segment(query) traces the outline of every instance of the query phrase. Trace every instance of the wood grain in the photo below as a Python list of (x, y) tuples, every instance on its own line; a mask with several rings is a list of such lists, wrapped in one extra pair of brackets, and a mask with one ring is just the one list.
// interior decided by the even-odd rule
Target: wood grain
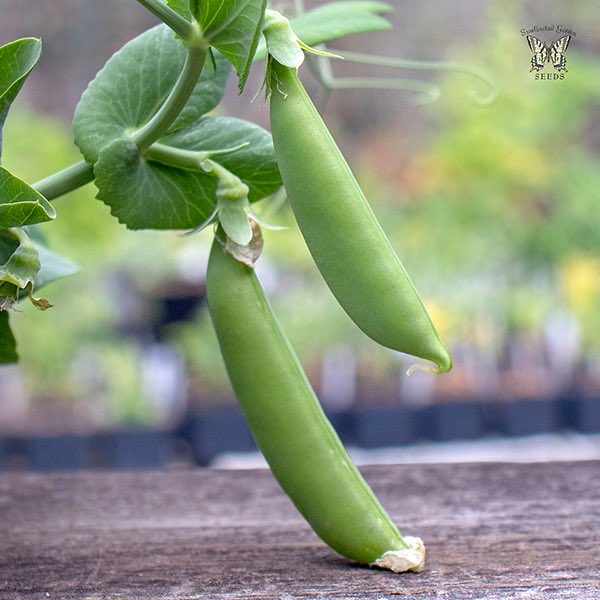
[(434, 598), (463, 599), (600, 598), (600, 462), (569, 463), (377, 466), (363, 469), (363, 473), (404, 533), (422, 536), (428, 548), (428, 561), (424, 573), (399, 575), (353, 564), (331, 552), (310, 531), (267, 471), (222, 471), (200, 470), (149, 473), (5, 474), (0, 476), (0, 599), (7, 600), (28, 598), (95, 599), (131, 598), (140, 599), (359, 599)]

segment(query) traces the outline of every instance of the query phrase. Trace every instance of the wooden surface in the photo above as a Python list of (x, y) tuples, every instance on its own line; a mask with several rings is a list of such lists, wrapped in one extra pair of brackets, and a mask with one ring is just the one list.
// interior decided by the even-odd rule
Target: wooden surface
[(0, 599), (59, 598), (279, 599), (310, 598), (395, 599), (400, 597), (423, 599), (569, 598), (575, 599), (600, 598), (600, 462), (575, 463), (381, 466), (363, 469), (366, 477), (404, 533), (423, 536), (428, 549), (428, 561), (424, 573), (399, 575), (353, 564), (330, 551), (313, 535), (266, 471), (216, 471), (202, 470), (148, 473), (0, 474)]

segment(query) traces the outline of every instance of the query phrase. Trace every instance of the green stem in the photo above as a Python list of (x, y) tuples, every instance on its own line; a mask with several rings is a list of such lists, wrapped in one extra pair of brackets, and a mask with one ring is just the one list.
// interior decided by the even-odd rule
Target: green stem
[(209, 48), (208, 44), (203, 39), (197, 23), (194, 27), (194, 35), (187, 42), (187, 54), (184, 66), (173, 88), (164, 103), (152, 118), (140, 129), (134, 133), (133, 138), (141, 153), (145, 152), (154, 142), (167, 132), (169, 128), (177, 118), (192, 94), (202, 70)]
[(198, 151), (194, 151), (178, 148), (164, 144), (158, 143), (153, 143), (143, 155), (148, 160), (182, 169), (196, 171), (206, 171), (202, 163), (211, 157), (234, 152), (248, 146), (249, 142), (244, 142), (234, 147), (217, 150)]
[(155, 15), (185, 41), (187, 42), (193, 38), (194, 34), (194, 28), (193, 24), (164, 3), (159, 0), (136, 0), (143, 6)]
[(157, 143), (153, 143), (144, 154), (146, 159), (152, 161), (186, 170), (198, 171), (202, 171), (201, 162), (209, 156), (205, 153), (177, 148), (163, 144)]
[(94, 180), (94, 173), (93, 166), (85, 161), (80, 161), (33, 184), (32, 187), (49, 201), (76, 189)]

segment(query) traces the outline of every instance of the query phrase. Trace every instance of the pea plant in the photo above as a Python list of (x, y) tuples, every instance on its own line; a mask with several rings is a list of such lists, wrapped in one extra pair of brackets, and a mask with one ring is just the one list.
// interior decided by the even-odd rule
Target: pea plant
[[(266, 6), (267, 0), (137, 0), (163, 22), (126, 44), (106, 63), (81, 97), (73, 118), (73, 135), (83, 160), (30, 185), (0, 166), (0, 364), (19, 359), (9, 319), (21, 300), (30, 300), (40, 311), (52, 307), (37, 291), (49, 282), (75, 273), (76, 266), (47, 247), (43, 224), (57, 217), (51, 201), (93, 180), (99, 200), (108, 205), (113, 216), (129, 229), (179, 230), (191, 234), (211, 226), (215, 234), (206, 275), (209, 311), (232, 385), (258, 444), (280, 485), (319, 536), (334, 550), (353, 560), (401, 572), (423, 568), (425, 552), (421, 539), (401, 536), (347, 454), (325, 414), (253, 271), (263, 246), (261, 230), (268, 226), (253, 209), (254, 202), (276, 198), (284, 188), (313, 260), (338, 301), (361, 330), (378, 344), (431, 362), (431, 366), (417, 366), (440, 374), (451, 369), (451, 358), (405, 270), (381, 228), (351, 170), (299, 79), (298, 71), (306, 56), (318, 77), (329, 90), (362, 85), (407, 88), (434, 97), (434, 86), (414, 81), (335, 80), (328, 63), (337, 56), (323, 45), (339, 37), (391, 27), (383, 15), (390, 7), (372, 0), (331, 2), (288, 19)], [(236, 71), (241, 92), (254, 62), (266, 64), (264, 86), (269, 104), (272, 134), (253, 123), (233, 117), (211, 115), (223, 98), (230, 71)], [(0, 47), (0, 132), (11, 104), (41, 55), (41, 41), (27, 37)], [(456, 68), (460, 66), (393, 61), (391, 67)], [(351, 59), (382, 64), (387, 59), (347, 53)]]

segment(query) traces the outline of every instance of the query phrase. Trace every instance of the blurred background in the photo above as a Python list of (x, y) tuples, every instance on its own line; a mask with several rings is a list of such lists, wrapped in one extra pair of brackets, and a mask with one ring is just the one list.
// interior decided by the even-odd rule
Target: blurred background
[[(485, 71), (499, 92), (495, 103), (482, 107), (471, 99), (491, 92), (485, 83), (466, 73), (394, 70), (345, 61), (332, 64), (335, 77), (409, 77), (440, 86), (440, 99), (424, 105), (418, 92), (354, 88), (325, 95), (306, 67), (302, 75), (454, 356), (454, 371), (442, 376), (405, 372), (414, 360), (376, 346), (355, 327), (333, 300), (312, 262), (286, 205), (261, 207), (263, 216), (289, 228), (282, 232), (265, 232), (266, 246), (256, 270), (312, 382), (342, 439), (360, 454), (360, 449), (394, 447), (386, 456), (395, 461), (436, 446), (436, 460), (459, 448), (475, 459), (485, 457), (485, 445), (464, 445), (467, 440), (493, 440), (526, 458), (543, 443), (565, 458), (574, 447), (600, 457), (600, 6), (591, 0), (575, 2), (430, 0), (420, 3), (392, 0), (392, 30), (332, 42), (331, 47), (398, 58), (462, 63)], [(55, 308), (43, 314), (25, 303), (12, 318), (21, 356), (20, 365), (0, 367), (0, 470), (216, 465), (224, 453), (251, 451), (254, 447), (229, 387), (204, 302), (204, 275), (212, 232), (184, 239), (175, 232), (129, 232), (112, 219), (90, 185), (55, 201), (58, 219), (44, 227), (54, 249), (78, 262), (81, 273), (44, 290)], [(28, 35), (43, 38), (43, 55), (10, 113), (4, 130), (3, 165), (31, 183), (80, 159), (70, 134), (70, 119), (82, 91), (114, 51), (157, 21), (134, 1), (38, 0), (0, 0), (0, 45)], [(529, 71), (531, 54), (521, 30), (551, 24), (574, 30), (567, 53), (568, 71), (563, 80), (536, 80)], [(263, 64), (255, 64), (246, 92), (238, 97), (234, 80), (219, 111), (268, 125), (268, 111), (256, 94), (262, 84)], [(519, 446), (516, 439), (534, 435), (529, 446)], [(538, 34), (551, 43), (559, 33)]]

